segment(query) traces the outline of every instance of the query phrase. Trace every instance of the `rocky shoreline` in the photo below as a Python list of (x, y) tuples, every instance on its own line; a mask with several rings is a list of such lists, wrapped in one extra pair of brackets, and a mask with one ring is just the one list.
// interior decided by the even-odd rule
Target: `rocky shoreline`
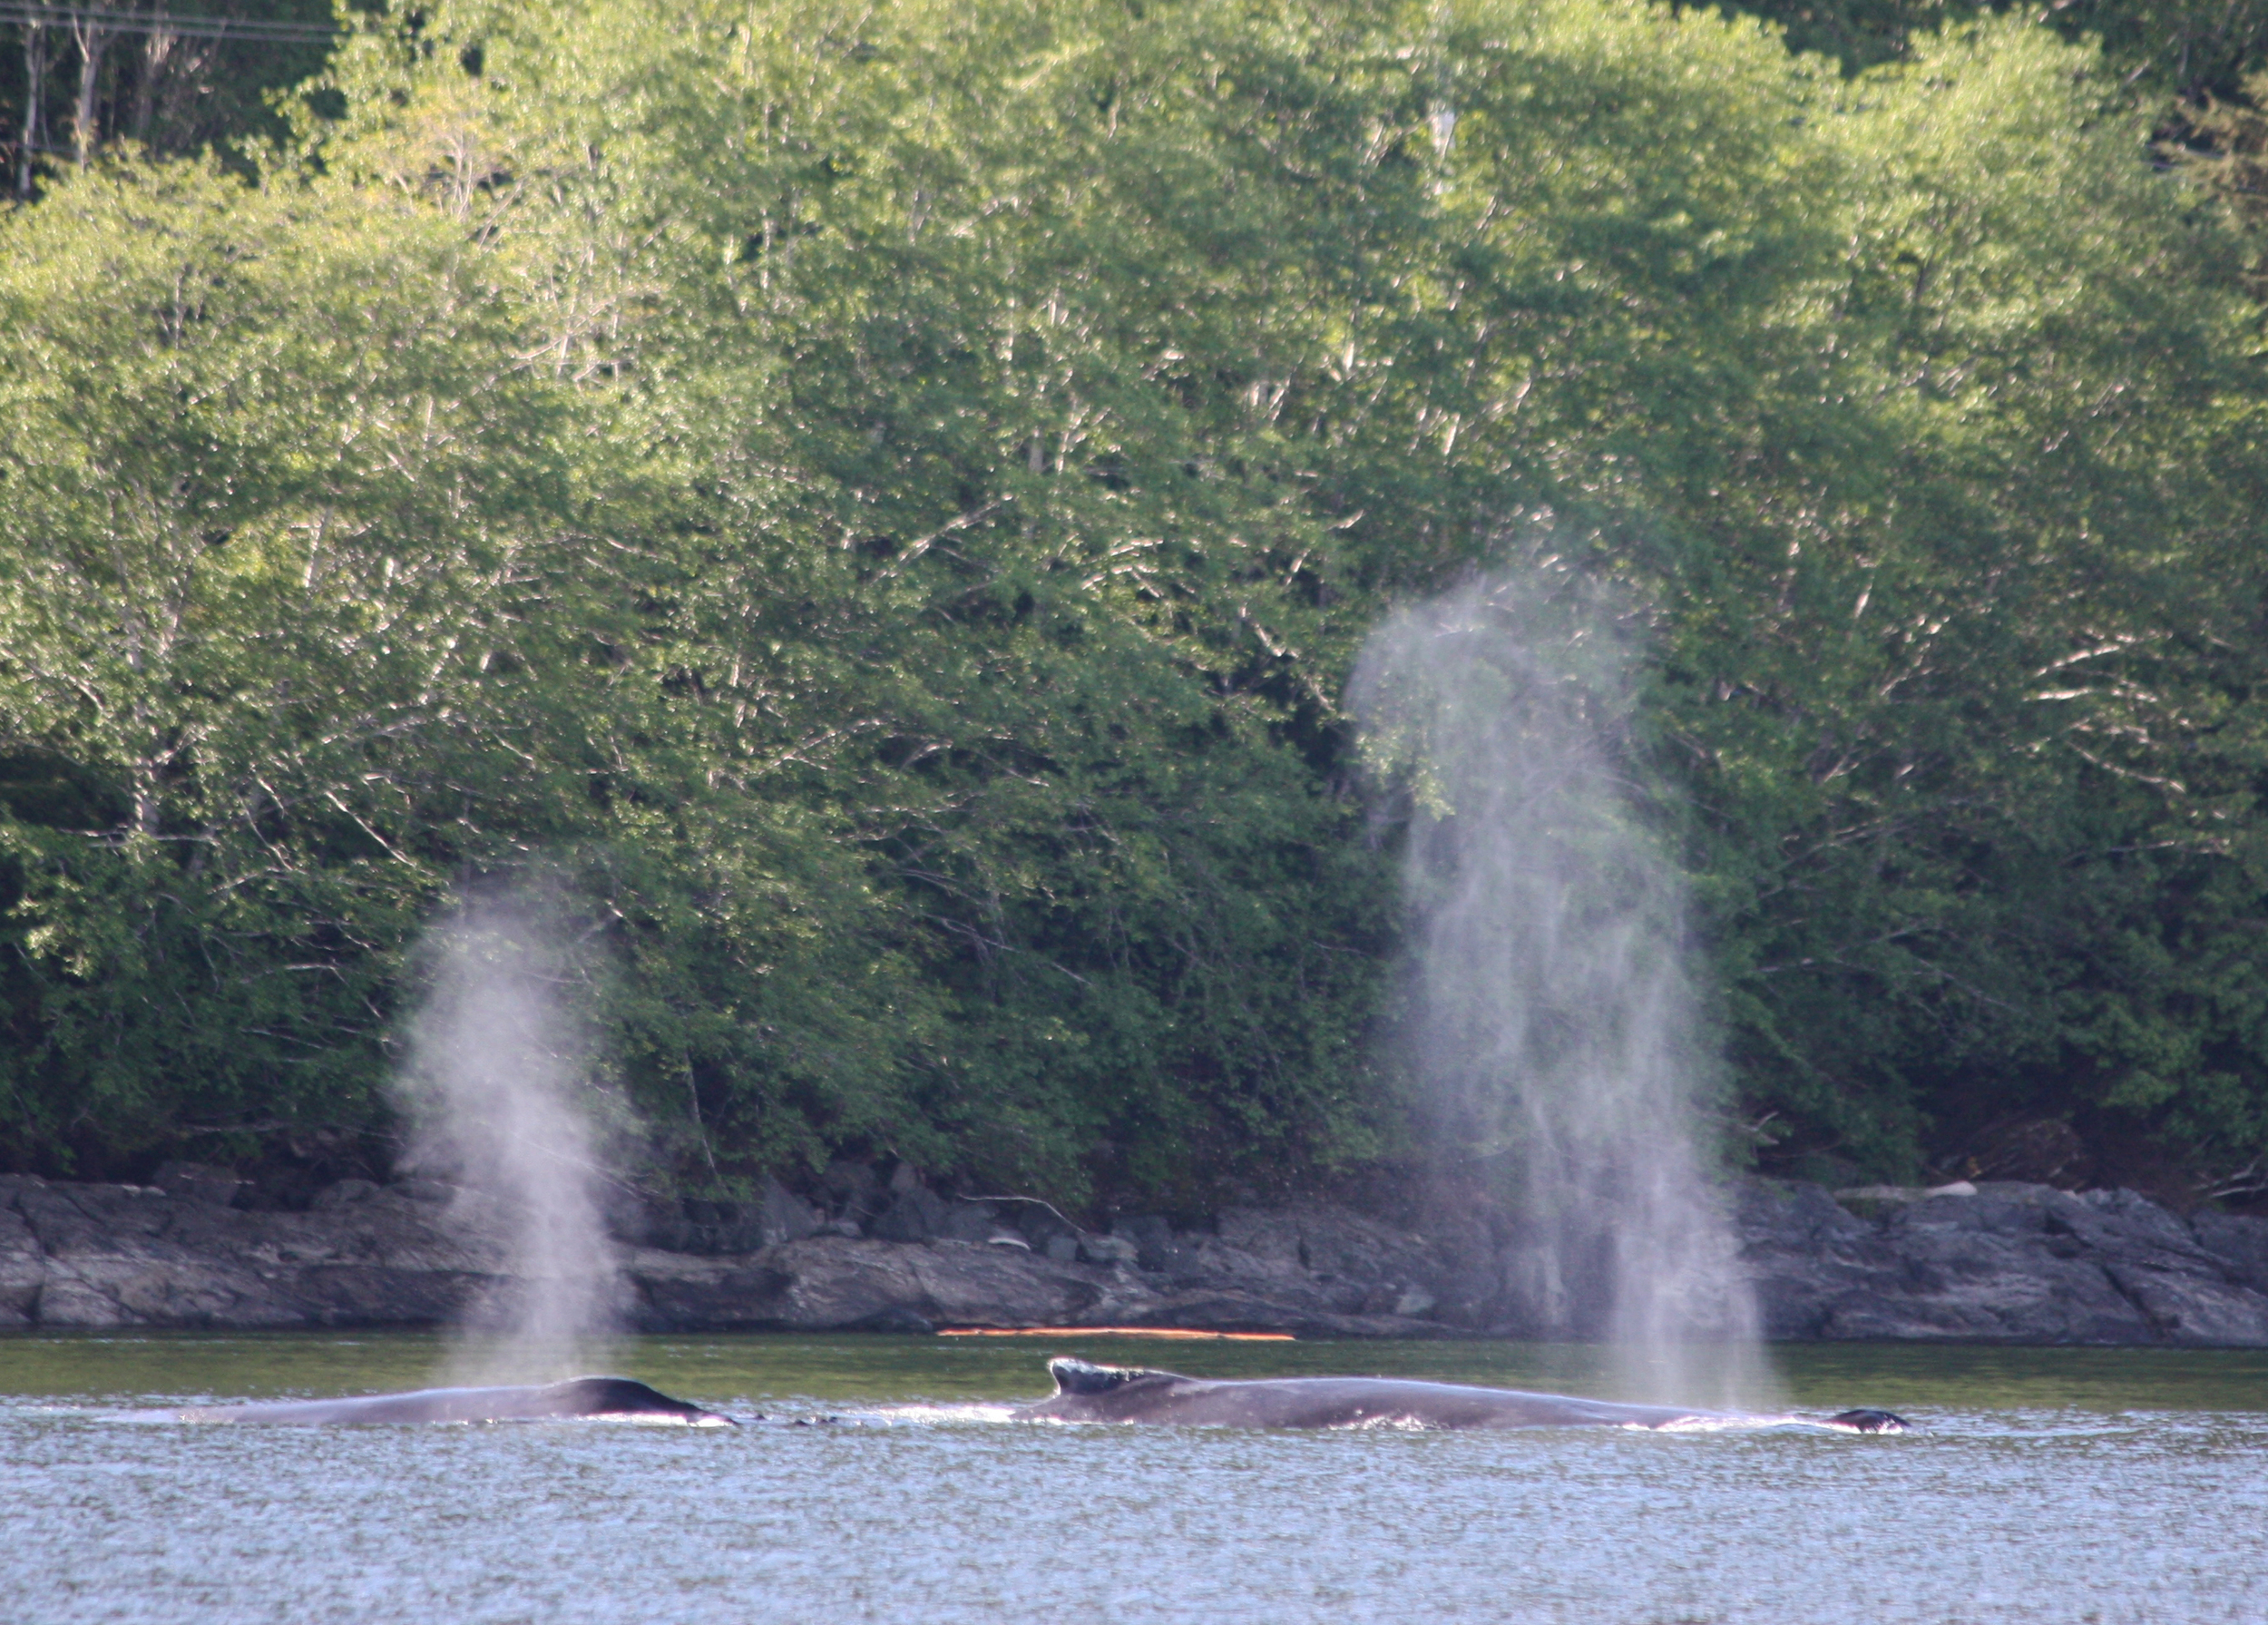
[[(933, 1331), (950, 1327), (1170, 1326), (1334, 1336), (1456, 1337), (1533, 1335), (1506, 1292), (1504, 1255), (1485, 1224), (1454, 1236), (1426, 1236), (1330, 1203), (1227, 1209), (1199, 1229), (1129, 1216), (1103, 1234), (1080, 1230), (1043, 1204), (1011, 1199), (953, 1202), (914, 1184), (823, 1210), (775, 1185), (758, 1202), (617, 1213), (627, 1325), (640, 1331)], [(2268, 1219), (2201, 1212), (2185, 1218), (2126, 1190), (2068, 1192), (2040, 1185), (1989, 1183), (1950, 1192), (1830, 1192), (1817, 1186), (1745, 1180), (1725, 1196), (1772, 1340), (2268, 1347)], [(254, 1210), (232, 1176), (174, 1164), (151, 1186), (76, 1184), (0, 1175), (0, 1327), (269, 1329), (428, 1326), (455, 1322), (504, 1284), (503, 1254), (470, 1197), (443, 1186), (344, 1180), (318, 1193), (305, 1211)]]

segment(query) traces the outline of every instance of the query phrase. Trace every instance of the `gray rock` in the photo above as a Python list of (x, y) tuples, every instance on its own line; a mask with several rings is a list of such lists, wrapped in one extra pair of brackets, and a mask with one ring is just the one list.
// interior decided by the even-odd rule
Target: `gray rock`
[(836, 1205), (834, 1217), (837, 1221), (847, 1220), (862, 1229), (885, 1209), (890, 1197), (870, 1165), (839, 1160), (829, 1164), (821, 1180), (821, 1189)]
[(381, 1188), (373, 1182), (357, 1179), (341, 1180), (318, 1192), (311, 1203), (311, 1210), (325, 1211), (365, 1200), (378, 1194)]
[(911, 1309), (894, 1306), (877, 1311), (846, 1328), (872, 1333), (918, 1336), (933, 1336), (937, 1328), (930, 1320)]
[(1120, 1215), (1113, 1217), (1110, 1233), (1133, 1241), (1139, 1247), (1152, 1246), (1163, 1248), (1172, 1245), (1173, 1236), (1170, 1222), (1161, 1215)]
[(2102, 1260), (2126, 1262), (2149, 1268), (2220, 1273), (2218, 1265), (2199, 1243), (2193, 1230), (2173, 1213), (2133, 1191), (2097, 1189), (2077, 1197), (2053, 1190), (2038, 1200), (2050, 1233), (2069, 1236)]
[(1217, 1217), (1218, 1240), (1239, 1254), (1275, 1264), (1304, 1265), (1300, 1251), (1301, 1233), (1297, 1221), (1288, 1210), (1251, 1208), (1232, 1208), (1222, 1210)]
[(948, 1214), (947, 1205), (943, 1199), (924, 1188), (915, 1186), (901, 1190), (870, 1229), (873, 1236), (881, 1240), (900, 1242), (922, 1242), (937, 1235)]
[(0, 1207), (0, 1327), (20, 1327), (34, 1324), (38, 1317), (38, 1307), (46, 1271), (43, 1251), (26, 1221), (13, 1208)]
[(1178, 1246), (1168, 1220), (1159, 1216), (1122, 1216), (1112, 1220), (1112, 1235), (1131, 1241), (1136, 1249), (1135, 1260), (1142, 1269), (1163, 1272), (1171, 1270), (1179, 1259), (1182, 1249)]
[(1106, 1276), (1087, 1267), (1054, 1265), (1024, 1253), (954, 1241), (928, 1246), (818, 1237), (769, 1249), (743, 1267), (648, 1252), (634, 1258), (631, 1275), (639, 1297), (638, 1324), (644, 1329), (776, 1329), (809, 1331), (873, 1329), (916, 1317), (934, 1325), (1005, 1326), (1066, 1323), (1104, 1298)]
[[(1880, 1246), (1868, 1247), (1872, 1227), (1840, 1207), (1823, 1188), (1808, 1183), (1753, 1180), (1737, 1185), (1731, 1193), (1730, 1216), (1742, 1257), (1755, 1287), (1765, 1335), (1767, 1338), (1801, 1340), (1821, 1336), (1835, 1304), (1885, 1267)], [(1467, 1319), (1488, 1309), (1484, 1302), (1464, 1312)]]
[(153, 1185), (177, 1199), (201, 1201), (224, 1208), (233, 1206), (250, 1188), (249, 1183), (230, 1170), (197, 1163), (179, 1160), (162, 1163), (152, 1178)]
[[(784, 1324), (778, 1299), (792, 1277), (769, 1261), (776, 1248), (748, 1258), (709, 1258), (649, 1248), (632, 1256), (626, 1271), (633, 1295), (630, 1318), (636, 1328), (646, 1331), (777, 1329)], [(792, 1246), (817, 1245), (809, 1241)]]
[(1224, 1288), (1172, 1293), (1145, 1301), (1122, 1301), (1082, 1317), (1090, 1324), (1237, 1331), (1275, 1331), (1311, 1336), (1348, 1336), (1440, 1337), (1454, 1334), (1439, 1323), (1380, 1315), (1342, 1313), (1316, 1306), (1289, 1303), (1270, 1296)]
[(635, 1199), (621, 1203), (608, 1214), (609, 1228), (617, 1238), (632, 1245), (712, 1257), (745, 1254), (818, 1233), (826, 1222), (812, 1205), (767, 1175), (753, 1202), (693, 1198), (670, 1202)]
[(1322, 1203), (1300, 1203), (1289, 1210), (1298, 1229), (1298, 1257), (1321, 1284), (1348, 1287), (1380, 1282), (1395, 1284), (1398, 1297), (1414, 1292), (1433, 1298), (1445, 1273), (1442, 1250), (1429, 1239), (1343, 1207)]
[[(606, 1205), (604, 1219), (608, 1233), (617, 1240), (634, 1246), (662, 1246), (672, 1226), (682, 1219), (682, 1211), (676, 1204), (630, 1193), (616, 1193)], [(402, 1188), (398, 1184), (391, 1189), (400, 1194)]]
[[(979, 1202), (958, 1201), (950, 1205), (936, 1229), (940, 1238), (983, 1243), (1002, 1230), (992, 1205)], [(1021, 1236), (1015, 1238), (1019, 1246), (1029, 1247)]]
[(1006, 1217), (1012, 1219), (1014, 1227), (1035, 1250), (1047, 1252), (1057, 1240), (1068, 1238), (1071, 1242), (1074, 1257), (1079, 1231), (1049, 1204), (1036, 1200), (1020, 1200), (1006, 1204)]
[[(1406, 1329), (1421, 1316), (1435, 1315), (1449, 1270), (1441, 1248), (1427, 1239), (1333, 1204), (1307, 1201), (1280, 1210), (1241, 1206), (1222, 1211), (1214, 1235), (1166, 1236), (1169, 1245), (1159, 1246), (1160, 1227), (1119, 1223), (1143, 1238), (1137, 1262), (1161, 1277), (1178, 1308), (1204, 1317), (1229, 1313), (1253, 1319), (1260, 1328), (1394, 1324)], [(1445, 1328), (1436, 1324), (1427, 1333), (1437, 1336)]]
[(2105, 1271), (2121, 1292), (2139, 1309), (2163, 1341), (2184, 1346), (2268, 1347), (2268, 1296), (2201, 1273), (2164, 1271), (2127, 1263), (2109, 1263)]
[(2230, 1277), (2257, 1291), (2268, 1292), (2268, 1218), (2234, 1216), (2202, 1210), (2191, 1217), (2190, 1225), (2201, 1247)]
[(256, 1327), (363, 1324), (426, 1324), (453, 1317), (467, 1296), (463, 1284), (481, 1278), (478, 1259), (461, 1239), (433, 1228), (434, 1211), (386, 1195), (327, 1213), (254, 1212), (135, 1187), (63, 1185), (17, 1179), (0, 1186), (0, 1311), (12, 1323), (86, 1328), (122, 1326)]
[(107, 1329), (131, 1324), (168, 1324), (135, 1320), (111, 1292), (64, 1271), (52, 1272), (39, 1297), (39, 1326), (59, 1329)]
[(758, 1224), (761, 1245), (768, 1247), (805, 1238), (817, 1233), (820, 1223), (819, 1214), (807, 1201), (786, 1189), (776, 1178), (767, 1175), (758, 1203)]
[(2226, 1244), (2216, 1252), (2174, 1214), (2130, 1191), (2097, 1191), (2077, 1196), (2043, 1185), (1999, 1180), (1978, 1184), (1975, 1196), (1929, 1196), (1882, 1203), (1871, 1219), (1845, 1213), (1838, 1219), (1821, 1208), (1822, 1191), (1757, 1182), (1743, 1192), (1737, 1211), (1745, 1259), (1756, 1285), (1768, 1335), (1775, 1337), (2098, 1344), (2268, 1345), (2268, 1299), (2252, 1287)]
[(1882, 1228), (1892, 1267), (1838, 1297), (1818, 1333), (1826, 1338), (1955, 1340), (2037, 1343), (2120, 1343), (2154, 1340), (2146, 1318), (2095, 1263), (2058, 1258), (2050, 1251), (2037, 1217), (2014, 1204), (1982, 1199), (1941, 1199), (1948, 1213), (1935, 1202), (1914, 1204), (1885, 1216)]
[[(1077, 1233), (1038, 1204), (949, 1204), (916, 1184), (896, 1192), (885, 1217), (908, 1240), (865, 1239), (852, 1219), (826, 1220), (780, 1188), (754, 1202), (660, 1210), (656, 1228), (711, 1250), (634, 1244), (627, 1268), (635, 1324), (651, 1329), (909, 1329), (924, 1326), (1132, 1325), (1353, 1336), (1442, 1336), (1508, 1325), (1502, 1258), (1519, 1238), (1502, 1216), (1464, 1211), (1441, 1237), (1419, 1236), (1325, 1202), (1227, 1210), (1216, 1235), (1177, 1235), (1161, 1220), (1125, 1219), (1080, 1256)], [(1974, 1196), (1922, 1196), (1854, 1216), (1818, 1186), (1749, 1180), (1728, 1189), (1727, 1200), (1774, 1337), (2268, 1346), (2268, 1221), (2205, 1213), (2186, 1220), (2131, 1192), (2071, 1193), (2016, 1181), (1982, 1182)], [(249, 1210), (143, 1187), (71, 1184), (0, 1176), (0, 1326), (305, 1326), (432, 1324), (457, 1319), (503, 1285), (494, 1207), (469, 1191), (445, 1204), (395, 1187), (347, 1189), (307, 1213)]]
[(1735, 1229), (1748, 1244), (1804, 1251), (1853, 1239), (1870, 1232), (1867, 1224), (1843, 1209), (1822, 1186), (1803, 1182), (1782, 1182), (1755, 1180), (1744, 1182), (1735, 1189), (1733, 1215)]
[(1975, 1341), (2038, 1344), (2127, 1344), (2156, 1341), (2148, 1320), (2097, 1270), (2078, 1267), (2053, 1272), (2013, 1271), (1995, 1275), (1957, 1276), (1924, 1268), (1914, 1271), (1904, 1290), (1853, 1292), (1833, 1304), (1815, 1335), (1829, 1340)]

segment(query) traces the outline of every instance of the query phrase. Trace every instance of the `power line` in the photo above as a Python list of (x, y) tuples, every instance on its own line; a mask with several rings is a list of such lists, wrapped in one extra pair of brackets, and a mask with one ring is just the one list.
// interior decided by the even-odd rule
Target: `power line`
[(24, 0), (0, 0), (0, 23), (26, 26), (90, 26), (115, 34), (171, 34), (187, 37), (279, 43), (323, 44), (347, 31), (333, 24), (159, 13), (133, 13), (94, 7), (28, 4)]

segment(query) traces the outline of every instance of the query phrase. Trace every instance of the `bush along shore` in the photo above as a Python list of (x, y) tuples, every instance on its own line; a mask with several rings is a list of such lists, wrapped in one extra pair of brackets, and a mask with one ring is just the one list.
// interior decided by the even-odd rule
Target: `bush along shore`
[(1951, 1173), (2009, 1120), (2064, 1122), (2134, 1187), (2149, 1156), (2222, 1195), (2254, 1194), (2268, 1157), (2268, 825), (2261, 741), (2268, 736), (2268, 412), (2256, 108), (2165, 100), (2237, 89), (2259, 18), (2212, 50), (2127, 0), (1974, 19), (1930, 5), (1840, 62), (1786, 48), (1851, 38), (1810, 0), (1786, 36), (1714, 8), (1565, 0), (939, 3), (428, 0), (355, 7), (321, 71), (295, 46), (191, 86), (116, 35), (81, 61), (58, 27), (0, 30), (0, 88), (34, 69), (76, 78), (78, 142), (133, 140), (82, 166), (24, 139), (0, 250), (0, 1170), (140, 1183), (164, 1157), (249, 1163), (274, 1135), (387, 1133), (405, 1028), (436, 974), (422, 934), (471, 903), (526, 897), (660, 1186), (710, 1195), (886, 1152), (994, 1190), (1200, 1213), (1238, 1189), (1310, 1189), (1429, 1150), (1396, 1026), (1410, 917), (1405, 858), (1452, 785), (1349, 710), (1350, 676), (1381, 623), (1483, 574), (1513, 582), (1578, 672), (1626, 650), (1628, 699), (1586, 705), (1637, 824), (1680, 871), (1728, 1122), (1754, 1125), (1769, 1171), (1842, 1184)]
[[(951, 1199), (907, 1179), (858, 1186), (822, 1207), (772, 1184), (756, 1202), (626, 1205), (611, 1216), (621, 1260), (623, 1322), (640, 1331), (930, 1332), (949, 1327), (1149, 1326), (1340, 1336), (1520, 1336), (1530, 1329), (1504, 1287), (1504, 1228), (1485, 1214), (1424, 1234), (1328, 1202), (1225, 1209), (1197, 1226), (1127, 1214), (1100, 1230), (1080, 1229), (1039, 1201)], [(2268, 1219), (2201, 1211), (2185, 1217), (2135, 1193), (2007, 1182), (1835, 1194), (1817, 1185), (1745, 1179), (1725, 1190), (1773, 1340), (1896, 1340), (2096, 1346), (2268, 1346)], [(244, 1207), (248, 1188), (231, 1174), (171, 1163), (148, 1186), (0, 1178), (0, 1326), (44, 1329), (183, 1328), (217, 1330), (427, 1326), (455, 1321), (502, 1284), (504, 1252), (476, 1198), (434, 1182), (339, 1180), (298, 1212)]]

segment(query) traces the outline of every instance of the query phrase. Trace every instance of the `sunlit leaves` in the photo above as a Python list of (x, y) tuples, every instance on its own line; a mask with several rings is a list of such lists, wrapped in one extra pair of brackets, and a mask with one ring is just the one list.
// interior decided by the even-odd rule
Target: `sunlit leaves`
[(2088, 57), (2013, 25), (1951, 36), (1901, 65), (1849, 80), (1749, 24), (1631, 5), (734, 5), (435, 6), (355, 39), (258, 189), (194, 168), (124, 167), (59, 187), (6, 229), (5, 720), (24, 1136), (51, 1140), (85, 1078), (166, 1116), (363, 1111), (406, 935), (450, 895), (544, 874), (586, 925), (599, 1017), (672, 1177), (730, 1180), (851, 1149), (1074, 1195), (1110, 1187), (1186, 1197), (1392, 1151), (1393, 831), (1371, 824), (1338, 700), (1354, 651), (1382, 612), (1480, 563), (1598, 590), (1648, 657), (1630, 768), (1686, 845), (1739, 1084), (1822, 1148), (1893, 1170), (1941, 1126), (2012, 1109), (2111, 1111), (2195, 1144), (2257, 1141), (2263, 1066), (2240, 927), (2255, 892), (2256, 341), (2221, 237), (2178, 181), (2148, 171)]

